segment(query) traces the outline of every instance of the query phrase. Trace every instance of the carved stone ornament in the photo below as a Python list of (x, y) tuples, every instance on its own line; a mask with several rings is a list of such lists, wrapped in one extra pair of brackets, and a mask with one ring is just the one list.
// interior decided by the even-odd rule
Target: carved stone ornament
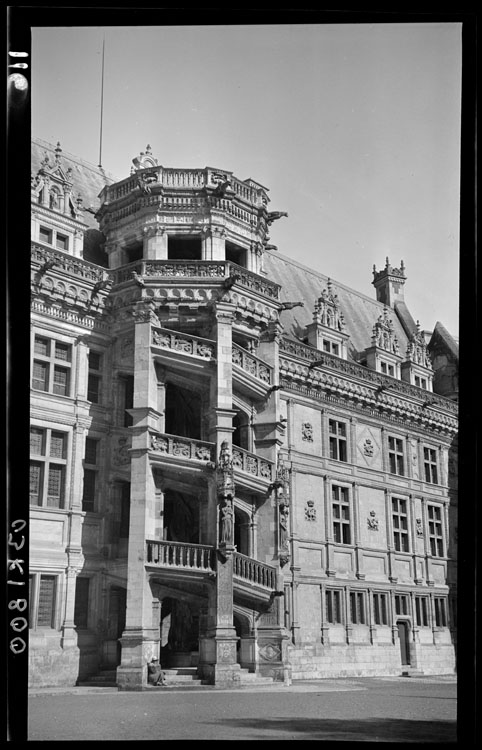
[(373, 510), (371, 510), (369, 516), (367, 519), (367, 525), (368, 529), (378, 531), (379, 527), (379, 522), (376, 516), (376, 512)]
[(314, 505), (314, 501), (312, 500), (308, 500), (305, 507), (305, 516), (306, 520), (311, 521), (316, 521), (316, 509)]
[(416, 533), (417, 537), (423, 537), (423, 523), (421, 518), (416, 518)]
[(306, 422), (302, 424), (302, 440), (304, 441), (313, 442), (313, 428), (311, 424), (312, 423)]
[(363, 449), (364, 455), (365, 455), (369, 457), (373, 457), (374, 453), (374, 446), (372, 441), (370, 438), (366, 438), (364, 443), (363, 445)]
[(124, 465), (130, 462), (129, 452), (129, 446), (127, 438), (122, 437), (118, 439), (118, 443), (117, 447), (113, 450), (113, 456), (112, 460), (115, 465)]

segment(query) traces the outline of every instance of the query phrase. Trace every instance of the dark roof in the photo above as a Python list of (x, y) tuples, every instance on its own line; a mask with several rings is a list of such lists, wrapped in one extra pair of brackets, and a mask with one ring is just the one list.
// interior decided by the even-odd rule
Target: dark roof
[(446, 349), (457, 362), (459, 358), (459, 346), (457, 342), (453, 337), (441, 323), (437, 322), (428, 346), (431, 351), (437, 346), (441, 346)]
[[(327, 285), (328, 277), (277, 252), (266, 251), (264, 255), (264, 265), (269, 279), (281, 285), (281, 300), (291, 302), (304, 301), (304, 307), (298, 307), (281, 312), (281, 321), (284, 327), (284, 334), (292, 338), (303, 339), (305, 326), (313, 322), (314, 307), (322, 291)], [(349, 357), (354, 359), (372, 344), (373, 327), (379, 316), (383, 314), (384, 304), (331, 279), (333, 292), (338, 296), (341, 311), (345, 319), (346, 331), (350, 336), (348, 343)], [(389, 316), (393, 323), (394, 330), (400, 349), (400, 354), (404, 359), (408, 340), (407, 335), (395, 311), (389, 309)]]
[[(72, 168), (73, 189), (74, 195), (82, 198), (84, 210), (81, 219), (91, 228), (98, 229), (98, 222), (94, 219), (94, 214), (86, 209), (90, 208), (97, 210), (100, 206), (99, 195), (104, 186), (115, 182), (116, 178), (102, 169), (62, 149), (60, 164), (64, 170)], [(32, 138), (31, 149), (31, 169), (33, 176), (37, 173), (46, 154), (50, 157), (51, 164), (55, 162), (55, 145), (37, 138)]]

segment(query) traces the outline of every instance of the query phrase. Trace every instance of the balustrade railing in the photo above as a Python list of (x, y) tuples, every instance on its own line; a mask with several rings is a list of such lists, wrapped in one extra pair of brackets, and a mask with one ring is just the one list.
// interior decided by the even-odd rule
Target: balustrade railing
[(52, 264), (52, 268), (63, 271), (85, 280), (97, 282), (109, 279), (111, 273), (106, 269), (65, 252), (54, 250), (31, 242), (31, 260), (42, 265), (48, 262)]
[(177, 542), (160, 540), (147, 540), (147, 545), (146, 560), (147, 564), (179, 569), (213, 572), (215, 569), (215, 554), (213, 546)]
[(401, 381), (370, 369), (358, 363), (346, 360), (316, 349), (300, 342), (296, 342), (283, 337), (279, 346), (280, 353), (290, 354), (297, 358), (307, 360), (311, 363), (319, 362), (321, 366), (327, 367), (346, 376), (351, 376), (379, 386), (384, 386), (403, 395), (424, 400), (427, 405), (438, 406), (454, 414), (458, 412), (458, 405), (450, 399), (420, 388), (405, 381)]
[(265, 480), (272, 481), (274, 477), (274, 463), (268, 460), (251, 453), (244, 449), (234, 446), (232, 447), (232, 463), (234, 471), (241, 471), (251, 475)]
[(151, 333), (151, 341), (152, 345), (162, 348), (207, 359), (214, 359), (216, 354), (216, 349), (215, 342), (205, 339), (159, 327), (153, 327)]
[(156, 433), (152, 432), (150, 435), (150, 449), (159, 453), (177, 458), (207, 462), (215, 462), (215, 445), (211, 443), (183, 437), (162, 433)]
[(277, 578), (277, 569), (274, 567), (251, 558), (240, 553), (235, 552), (233, 555), (233, 575), (241, 580), (272, 590), (276, 590)]
[(272, 383), (272, 376), (273, 368), (254, 355), (251, 354), (239, 346), (234, 344), (233, 343), (232, 352), (232, 363), (251, 375), (263, 381), (268, 385)]

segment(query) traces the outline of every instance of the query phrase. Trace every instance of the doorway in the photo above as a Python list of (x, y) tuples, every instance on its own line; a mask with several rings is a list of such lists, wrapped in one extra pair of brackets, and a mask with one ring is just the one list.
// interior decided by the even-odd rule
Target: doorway
[(398, 630), (400, 647), (401, 659), (402, 666), (406, 666), (410, 665), (410, 645), (409, 636), (410, 630), (408, 621), (403, 620), (397, 620), (397, 626)]

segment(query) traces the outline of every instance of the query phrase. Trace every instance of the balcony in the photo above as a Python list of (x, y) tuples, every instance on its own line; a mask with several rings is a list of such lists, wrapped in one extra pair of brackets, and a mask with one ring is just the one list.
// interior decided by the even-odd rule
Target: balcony
[(273, 368), (262, 360), (233, 343), (232, 350), (233, 378), (238, 386), (244, 393), (250, 397), (266, 397), (267, 392), (273, 383)]
[(233, 445), (232, 450), (232, 461), (235, 477), (235, 482), (247, 488), (260, 492), (266, 492), (268, 487), (274, 479), (275, 473), (275, 466), (273, 462), (267, 459), (261, 457), (246, 450)]
[[(203, 578), (212, 578), (216, 572), (216, 551), (213, 546), (160, 540), (146, 540), (146, 566), (151, 572), (162, 571), (162, 578), (182, 580), (199, 580)], [(234, 551), (233, 558), (233, 579), (235, 591), (245, 598), (268, 600), (274, 591), (278, 591), (278, 572), (277, 568)]]
[(151, 327), (151, 349), (157, 361), (182, 369), (189, 368), (190, 372), (194, 368), (204, 370), (207, 364), (214, 362), (216, 357), (216, 345), (214, 341), (160, 327)]
[(160, 462), (165, 466), (170, 464), (177, 469), (181, 468), (189, 473), (202, 471), (207, 467), (213, 469), (215, 465), (215, 444), (203, 441), (157, 432), (150, 432), (150, 443), (149, 450), (153, 463)]

